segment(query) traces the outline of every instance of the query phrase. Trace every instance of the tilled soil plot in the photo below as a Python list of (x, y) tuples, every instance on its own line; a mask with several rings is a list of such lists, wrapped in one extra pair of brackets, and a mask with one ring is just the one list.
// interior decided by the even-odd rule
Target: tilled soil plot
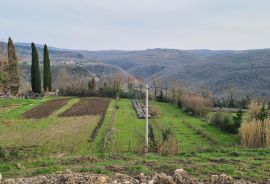
[(38, 119), (44, 118), (46, 117), (53, 113), (55, 111), (59, 109), (67, 103), (69, 99), (58, 99), (60, 100), (55, 100), (49, 101), (32, 109), (28, 111), (23, 114), (23, 117), (26, 118), (31, 119), (29, 118)]
[(110, 99), (104, 98), (81, 98), (79, 102), (71, 107), (71, 108), (59, 115), (62, 117), (83, 116), (84, 115), (105, 115), (106, 112), (110, 101)]
[(62, 117), (82, 116), (85, 115), (99, 115), (101, 116), (99, 121), (97, 125), (92, 132), (89, 138), (89, 141), (92, 142), (94, 141), (98, 133), (98, 132), (102, 125), (105, 117), (106, 112), (110, 102), (110, 99), (106, 98), (81, 98), (79, 102), (63, 113), (59, 115)]

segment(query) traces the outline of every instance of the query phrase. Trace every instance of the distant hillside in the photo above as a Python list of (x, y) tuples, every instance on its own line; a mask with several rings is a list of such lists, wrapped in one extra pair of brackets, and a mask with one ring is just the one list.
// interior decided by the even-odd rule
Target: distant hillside
[[(104, 76), (102, 77), (111, 75), (115, 73), (122, 73), (125, 75), (129, 75), (128, 73), (119, 67), (104, 63), (99, 62), (95, 62), (91, 57), (86, 58), (83, 54), (85, 51), (75, 51), (67, 49), (62, 49), (53, 47), (49, 47), (49, 50), (52, 67), (52, 73), (54, 77), (59, 70), (61, 68), (67, 71), (71, 72), (71, 75), (79, 75), (83, 77), (91, 76), (95, 75), (99, 77)], [(31, 60), (31, 43), (15, 43), (16, 50), (18, 58), (21, 63), (21, 75), (26, 81), (30, 81), (30, 67), (29, 63)], [(35, 44), (38, 51), (41, 65), (43, 60), (43, 45), (39, 44)], [(0, 54), (5, 52), (7, 48), (7, 43), (3, 42), (0, 42)], [(87, 56), (91, 55), (91, 52), (86, 51)], [(106, 51), (104, 52), (101, 51), (101, 55), (105, 55)], [(99, 52), (93, 52), (97, 55), (99, 55)], [(73, 64), (70, 64), (71, 60)], [(42, 64), (41, 68), (42, 70)]]
[[(223, 50), (219, 51), (207, 50), (188, 50), (166, 49), (151, 49), (135, 51), (121, 51), (117, 50), (99, 51), (73, 50), (49, 47), (51, 59), (54, 63), (59, 63), (72, 60), (80, 63), (80, 66), (90, 72), (99, 75), (109, 74), (117, 72), (121, 72), (142, 78), (146, 81), (150, 81), (157, 77), (169, 83), (173, 79), (185, 81), (193, 88), (197, 88), (203, 85), (207, 85), (213, 90), (215, 95), (222, 95), (228, 86), (233, 86), (244, 95), (266, 97), (270, 98), (270, 49), (247, 50), (241, 51)], [(20, 58), (24, 61), (30, 61), (31, 55), (30, 44), (20, 43), (15, 45)], [(42, 59), (43, 45), (37, 45), (41, 60)], [(96, 65), (90, 65), (94, 63)]]
[(213, 90), (216, 95), (222, 95), (225, 89), (229, 86), (234, 86), (241, 92), (246, 95), (270, 97), (270, 49), (251, 50), (239, 51), (230, 51), (192, 50), (159, 49), (148, 49), (150, 50), (125, 52), (110, 56), (106, 55), (98, 60), (121, 68), (135, 76), (142, 77), (147, 81), (151, 81), (153, 78), (158, 77), (164, 81), (168, 81), (175, 79), (186, 81), (194, 88), (204, 85), (208, 86)]

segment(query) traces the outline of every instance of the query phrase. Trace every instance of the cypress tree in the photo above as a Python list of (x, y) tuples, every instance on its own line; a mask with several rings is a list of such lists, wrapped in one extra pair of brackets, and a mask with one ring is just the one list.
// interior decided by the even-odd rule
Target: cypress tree
[(43, 75), (43, 87), (44, 91), (49, 91), (47, 90), (51, 91), (51, 77), (50, 62), (48, 48), (46, 44), (44, 46), (44, 50), (43, 65), (43, 69), (44, 67), (43, 72), (44, 72)]
[(39, 62), (38, 53), (34, 43), (31, 44), (32, 50), (32, 57), (31, 74), (31, 81), (32, 91), (35, 93), (41, 93), (41, 79), (40, 75)]
[(19, 82), (20, 82), (18, 66), (18, 62), (14, 45), (12, 40), (9, 37), (8, 44), (8, 61), (7, 65), (8, 75), (7, 79), (8, 81), (10, 93), (14, 96), (18, 94), (19, 88)]
[[(5, 56), (4, 57), (4, 53), (0, 53), (0, 94), (4, 94), (8, 92), (9, 91), (9, 87), (7, 79), (8, 74), (7, 69), (7, 60)], [(0, 46), (0, 50), (2, 50), (1, 45)]]

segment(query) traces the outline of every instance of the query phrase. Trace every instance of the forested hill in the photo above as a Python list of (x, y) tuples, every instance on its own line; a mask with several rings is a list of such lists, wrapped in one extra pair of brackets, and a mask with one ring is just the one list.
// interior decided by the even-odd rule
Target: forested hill
[(226, 50), (222, 51), (200, 50), (184, 50), (162, 49), (152, 49), (150, 50), (125, 52), (110, 57), (106, 56), (100, 60), (109, 64), (118, 66), (135, 76), (142, 77), (147, 80), (151, 80), (156, 77), (169, 81), (173, 79), (188, 81), (189, 85), (195, 87), (203, 85), (207, 85), (217, 94), (221, 94), (230, 86), (232, 86), (243, 94), (257, 96), (270, 96), (270, 49), (251, 50), (239, 51), (232, 51)]
[[(150, 81), (157, 77), (162, 80), (166, 81), (170, 83), (172, 79), (186, 81), (189, 86), (196, 88), (205, 85), (209, 86), (214, 92), (217, 95), (223, 94), (228, 87), (232, 86), (241, 93), (245, 95), (270, 97), (270, 49), (242, 50), (244, 51), (223, 50), (219, 51), (209, 50), (188, 50), (166, 49), (152, 49), (133, 51), (121, 51), (117, 50), (99, 51), (73, 50), (49, 47), (51, 59), (56, 63), (62, 61), (74, 61), (83, 62), (83, 65), (94, 61), (98, 64), (102, 64), (103, 67), (113, 67), (115, 72), (124, 70), (134, 76), (142, 78), (146, 81)], [(19, 56), (23, 60), (30, 60), (31, 53), (30, 44), (25, 44), (21, 43), (15, 45)], [(42, 45), (36, 45), (40, 54), (40, 58), (42, 58)], [(87, 68), (92, 67), (87, 64)]]

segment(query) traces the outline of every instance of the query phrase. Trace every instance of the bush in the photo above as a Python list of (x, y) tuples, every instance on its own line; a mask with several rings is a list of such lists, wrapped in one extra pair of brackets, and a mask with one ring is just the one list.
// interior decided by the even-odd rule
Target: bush
[(213, 125), (219, 128), (224, 131), (228, 132), (229, 133), (237, 133), (239, 128), (242, 121), (242, 117), (241, 113), (240, 113), (233, 118), (232, 118), (231, 114), (228, 113), (218, 112), (211, 117), (210, 122)]
[(270, 146), (270, 134), (269, 130), (270, 124), (270, 120), (268, 119), (263, 122), (262, 121), (252, 120), (249, 122), (242, 123), (239, 133), (242, 145), (248, 147), (266, 147)]
[(19, 154), (17, 150), (16, 149), (12, 147), (10, 150), (9, 155), (10, 158), (14, 159), (18, 159), (19, 158)]
[(4, 160), (17, 159), (19, 158), (19, 152), (13, 147), (10, 148), (10, 150), (7, 150), (0, 146), (0, 160)]
[(211, 105), (211, 102), (207, 99), (203, 97), (199, 96), (191, 95), (186, 95), (188, 96), (184, 96), (182, 102), (182, 106), (183, 106), (185, 111), (192, 114), (197, 115), (201, 117), (205, 116), (207, 114), (208, 110)]
[(269, 108), (267, 104), (259, 103), (261, 102), (252, 101), (248, 107), (248, 112), (250, 120), (254, 120), (253, 119), (257, 120), (264, 121), (264, 119), (268, 118), (269, 114)]
[(148, 134), (149, 140), (149, 151), (151, 152), (155, 152), (164, 155), (174, 155), (178, 153), (179, 151), (179, 146), (172, 131), (170, 127), (163, 127), (159, 126), (156, 122), (154, 127), (153, 124), (149, 124), (149, 136)]
[(149, 141), (149, 151), (152, 152), (156, 152), (157, 150), (157, 143), (155, 137), (154, 129), (152, 125), (153, 124), (149, 124), (149, 135), (148, 133)]
[(223, 117), (224, 113), (220, 112), (215, 113), (211, 118), (210, 121), (211, 124), (217, 127), (220, 127), (223, 123)]
[(6, 158), (6, 153), (2, 146), (0, 146), (0, 160)]
[(238, 133), (238, 129), (239, 129), (243, 120), (243, 111), (241, 110), (239, 110), (235, 116), (233, 118), (234, 125), (234, 129), (232, 133)]
[(228, 108), (238, 108), (247, 109), (248, 107), (249, 102), (250, 104), (250, 98), (248, 96), (244, 98), (240, 99), (235, 98), (234, 95), (230, 94), (227, 98), (217, 99), (214, 100), (214, 107), (218, 107), (223, 108), (223, 107)]

